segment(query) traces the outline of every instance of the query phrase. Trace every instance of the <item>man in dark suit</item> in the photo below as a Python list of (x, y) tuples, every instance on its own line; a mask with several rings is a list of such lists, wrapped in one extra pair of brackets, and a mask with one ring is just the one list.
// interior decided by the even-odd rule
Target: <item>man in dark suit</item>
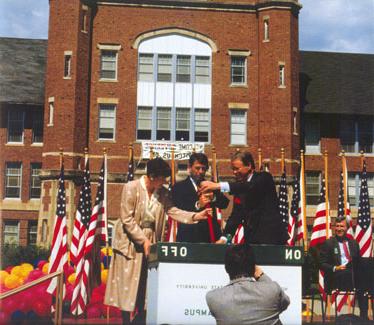
[(223, 194), (218, 191), (212, 195), (210, 194), (206, 194), (198, 195), (198, 188), (202, 180), (204, 180), (205, 174), (208, 168), (208, 159), (206, 155), (202, 153), (194, 153), (190, 156), (189, 163), (189, 176), (184, 180), (175, 184), (172, 189), (172, 198), (175, 206), (183, 210), (194, 212), (195, 211), (201, 211), (209, 205), (212, 209), (212, 218), (196, 224), (178, 224), (177, 242), (208, 243), (217, 241), (221, 236), (221, 230), (220, 225), (217, 220), (216, 208), (225, 209), (228, 205), (229, 201)]
[(215, 318), (218, 325), (231, 324), (250, 324), (273, 325), (281, 324), (279, 317), (280, 313), (287, 309), (290, 303), (290, 299), (277, 282), (273, 281), (266, 275), (262, 271), (255, 263), (255, 257), (252, 248), (248, 245), (229, 245), (226, 251), (225, 258), (225, 269), (230, 278), (230, 283), (223, 287), (209, 291), (206, 295), (206, 300), (211, 313)]
[[(240, 223), (244, 228), (244, 233), (245, 243), (258, 244), (269, 244), (282, 245), (287, 241), (288, 235), (283, 225), (281, 216), (279, 212), (278, 201), (274, 182), (270, 173), (266, 172), (255, 172), (255, 165), (252, 155), (248, 152), (236, 152), (231, 159), (231, 167), (237, 182), (222, 182), (218, 183), (210, 182), (202, 182), (200, 192), (205, 193), (214, 190), (220, 190), (223, 192), (229, 192), (234, 195), (234, 204), (232, 213), (227, 222), (223, 235), (231, 234), (232, 237)], [(222, 238), (219, 242), (224, 243), (226, 238)]]
[[(324, 284), (326, 292), (330, 292), (335, 289), (338, 289), (342, 291), (351, 291), (355, 288), (360, 289), (360, 280), (357, 276), (361, 262), (360, 251), (358, 243), (354, 240), (346, 237), (348, 226), (346, 218), (344, 217), (337, 217), (335, 221), (335, 236), (328, 239), (322, 244), (320, 252), (320, 266), (324, 273)], [(367, 313), (368, 309), (367, 300), (363, 295), (363, 291), (359, 290), (357, 293), (358, 300), (360, 308), (360, 314), (362, 318), (367, 319)]]

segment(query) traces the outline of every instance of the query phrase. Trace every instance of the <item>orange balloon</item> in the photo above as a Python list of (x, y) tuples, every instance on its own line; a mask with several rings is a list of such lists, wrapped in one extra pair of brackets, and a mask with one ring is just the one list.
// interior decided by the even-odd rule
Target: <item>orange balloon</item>
[(3, 270), (1, 270), (0, 273), (0, 284), (3, 285), (5, 284), (5, 280), (9, 275), (9, 273), (7, 271)]
[(42, 271), (45, 275), (46, 273), (47, 275), (49, 267), (49, 263), (45, 263), (43, 266)]
[(73, 273), (71, 274), (70, 274), (68, 278), (68, 282), (73, 285), (75, 281), (76, 277), (76, 275), (77, 274)]
[(32, 265), (29, 263), (22, 263), (21, 266), (22, 268), (30, 271), (34, 269), (33, 265)]
[(5, 279), (4, 283), (5, 287), (9, 289), (13, 289), (19, 286), (20, 284), (20, 277), (16, 276), (18, 275), (11, 274)]
[(101, 271), (101, 282), (105, 284), (107, 283), (108, 271), (108, 269), (105, 269)]

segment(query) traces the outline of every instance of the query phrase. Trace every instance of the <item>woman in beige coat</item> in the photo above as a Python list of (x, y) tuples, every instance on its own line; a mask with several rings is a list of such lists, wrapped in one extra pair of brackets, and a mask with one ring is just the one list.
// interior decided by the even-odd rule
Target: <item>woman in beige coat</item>
[(121, 218), (116, 224), (114, 229), (113, 254), (109, 270), (104, 303), (113, 306), (118, 307), (122, 310), (123, 322), (127, 324), (130, 322), (130, 313), (137, 308), (138, 312), (137, 320), (145, 324), (145, 296), (147, 273), (147, 263), (146, 256), (148, 256), (151, 244), (162, 241), (165, 227), (165, 218), (166, 214), (178, 221), (184, 223), (194, 223), (206, 219), (209, 211), (205, 210), (199, 213), (187, 212), (174, 207), (169, 198), (169, 191), (163, 186), (166, 182), (166, 178), (170, 176), (170, 166), (160, 157), (147, 162), (147, 175), (125, 184), (122, 192), (121, 205)]

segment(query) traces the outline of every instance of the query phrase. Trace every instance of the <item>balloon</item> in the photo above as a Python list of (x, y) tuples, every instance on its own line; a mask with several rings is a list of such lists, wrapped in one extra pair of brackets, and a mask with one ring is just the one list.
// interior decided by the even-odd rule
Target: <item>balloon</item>
[(65, 300), (67, 301), (71, 301), (72, 299), (73, 289), (73, 285), (71, 284), (67, 284), (66, 287)]
[(100, 263), (101, 269), (102, 271), (105, 267), (104, 266), (104, 263)]
[(106, 284), (108, 275), (108, 271), (109, 270), (105, 269), (101, 271), (101, 282)]
[(48, 316), (50, 313), (50, 305), (42, 301), (36, 300), (38, 301), (35, 301), (32, 307), (33, 310), (38, 316), (43, 317)]
[(5, 281), (5, 278), (9, 276), (9, 273), (7, 271), (3, 270), (1, 270), (0, 273), (0, 284), (3, 285), (4, 285)]
[(6, 288), (11, 289), (18, 287), (20, 282), (20, 278), (17, 276), (13, 274), (11, 274), (5, 279), (4, 284)]
[(22, 271), (23, 271), (21, 266), (17, 265), (18, 266), (14, 266), (12, 269), (11, 274), (14, 275), (19, 276), (17, 277), (22, 277)]
[(3, 310), (4, 311), (0, 311), (0, 324), (7, 324), (10, 317), (9, 313)]
[(36, 270), (32, 270), (29, 274), (27, 278), (27, 282), (30, 282), (39, 278), (44, 275), (42, 271), (38, 269), (34, 269)]
[[(101, 252), (105, 255), (112, 256), (113, 254), (112, 248), (110, 246), (108, 249), (105, 247), (104, 246), (101, 250)], [(108, 251), (108, 255), (107, 253)]]
[(76, 274), (74, 273), (73, 273), (68, 277), (68, 281), (70, 284), (74, 284), (76, 278)]
[(48, 262), (44, 260), (40, 260), (37, 265), (37, 268), (41, 270), (42, 270), (43, 266)]
[(30, 322), (30, 325), (31, 323), (36, 324), (36, 322), (35, 321), (38, 320), (39, 317), (38, 316), (34, 311), (30, 311), (28, 312), (27, 312), (26, 316), (27, 320), (31, 320), (34, 322)]
[(9, 273), (10, 274), (12, 269), (13, 269), (14, 266), (10, 266), (6, 267), (5, 271)]
[(42, 268), (42, 272), (45, 274), (49, 273), (48, 272), (49, 264), (48, 262), (44, 264)]
[(13, 298), (15, 297), (7, 297), (1, 301), (1, 310), (4, 311), (5, 311), (10, 314), (9, 315), (13, 313), (18, 307), (16, 299)]
[(103, 298), (105, 298), (100, 294), (101, 293), (97, 291), (93, 291), (90, 302), (90, 304), (102, 303), (103, 302)]
[(101, 314), (101, 309), (99, 304), (88, 305), (86, 312), (87, 312), (87, 317), (90, 318), (100, 318), (102, 313)]
[(35, 268), (29, 263), (22, 263), (21, 266), (23, 269), (27, 269), (27, 270), (31, 271)]
[(11, 315), (11, 320), (15, 322), (19, 322), (21, 321), (25, 318), (25, 314), (21, 311), (19, 310), (14, 311)]

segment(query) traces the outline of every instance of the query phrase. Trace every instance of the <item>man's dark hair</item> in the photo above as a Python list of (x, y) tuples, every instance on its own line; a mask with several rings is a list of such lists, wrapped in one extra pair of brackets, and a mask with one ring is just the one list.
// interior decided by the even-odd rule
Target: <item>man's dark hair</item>
[(207, 156), (203, 153), (192, 153), (189, 159), (189, 166), (192, 166), (196, 161), (204, 165), (208, 170), (208, 165), (209, 165)]
[(348, 229), (350, 225), (349, 226), (349, 222), (345, 216), (337, 216), (335, 219), (335, 224), (338, 223), (345, 222), (347, 227)]
[(161, 158), (157, 157), (157, 158), (149, 160), (146, 167), (147, 172), (147, 176), (156, 178), (157, 177), (168, 177), (171, 175), (171, 171), (170, 167), (166, 161), (165, 161)]
[(249, 152), (236, 152), (232, 155), (231, 160), (231, 161), (238, 160), (243, 161), (241, 162), (245, 165), (243, 166), (247, 166), (251, 165), (252, 169), (255, 169), (255, 165), (254, 160), (251, 153)]
[(245, 245), (241, 244), (239, 245), (232, 245), (227, 248), (225, 255), (225, 269), (231, 279), (238, 278), (236, 277), (243, 276), (250, 277), (254, 275), (255, 269), (255, 256), (252, 247)]

